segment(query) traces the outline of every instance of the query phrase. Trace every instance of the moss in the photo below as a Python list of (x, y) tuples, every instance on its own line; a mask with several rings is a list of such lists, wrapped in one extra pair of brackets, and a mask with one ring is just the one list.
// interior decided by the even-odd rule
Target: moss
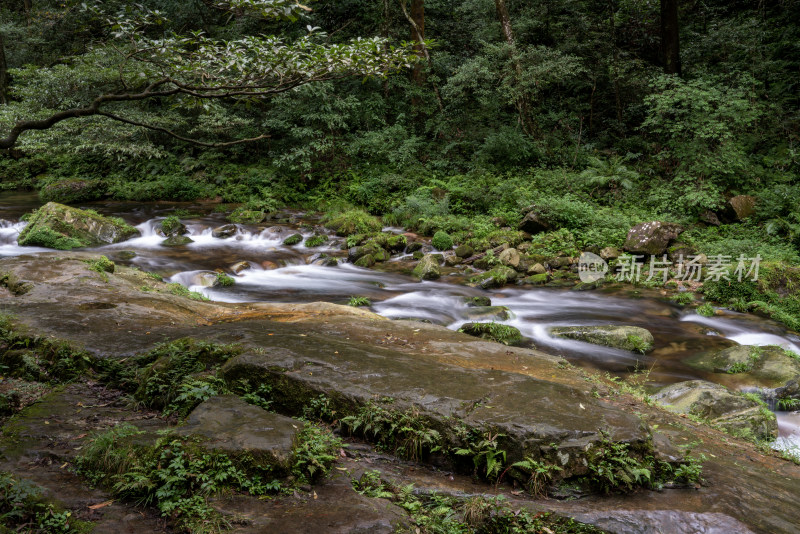
[(217, 281), (221, 287), (229, 287), (235, 285), (235, 279), (227, 274), (221, 272), (216, 274)]
[(164, 219), (161, 223), (161, 228), (165, 235), (171, 235), (177, 233), (182, 233), (182, 230), (185, 228), (178, 217), (174, 215), (170, 215)]
[(8, 272), (0, 272), (0, 287), (5, 287), (15, 295), (18, 296), (28, 293), (34, 286), (30, 283), (19, 280), (15, 274)]
[(48, 227), (38, 227), (26, 232), (24, 236), (21, 234), (18, 240), (19, 246), (37, 246), (60, 250), (69, 250), (89, 246), (89, 243), (60, 233)]
[(322, 220), (323, 224), (328, 228), (336, 231), (337, 235), (344, 236), (348, 236), (354, 234), (364, 234), (381, 231), (381, 224), (379, 220), (362, 210), (351, 210), (340, 213), (326, 215)]
[(492, 323), (467, 323), (461, 326), (459, 331), (473, 336), (498, 342), (507, 345), (515, 344), (521, 342), (523, 338), (520, 331), (515, 327), (498, 323), (490, 322)]
[(86, 262), (91, 270), (101, 273), (114, 273), (116, 267), (114, 263), (105, 256), (101, 256), (98, 260), (87, 260)]
[(317, 247), (322, 245), (328, 241), (329, 239), (327, 235), (318, 235), (316, 234), (306, 239), (304, 245), (309, 248)]
[(210, 300), (202, 294), (197, 292), (191, 291), (187, 288), (181, 284), (176, 282), (177, 283), (170, 283), (166, 285), (167, 290), (174, 295), (186, 297), (194, 300), (205, 301)]
[(245, 206), (234, 210), (227, 218), (231, 223), (246, 224), (257, 224), (263, 222), (266, 218), (266, 213), (263, 211), (247, 209)]
[[(51, 202), (47, 204), (32, 214), (29, 218), (29, 224), (23, 229), (18, 238), (18, 243), (22, 246), (39, 246), (64, 250), (118, 242), (139, 234), (137, 230), (120, 219), (104, 217), (91, 210), (82, 210)], [(103, 236), (98, 236), (98, 228), (102, 229)]]
[(290, 246), (292, 246), (298, 244), (303, 240), (303, 236), (301, 234), (297, 233), (288, 237), (283, 241), (283, 245)]

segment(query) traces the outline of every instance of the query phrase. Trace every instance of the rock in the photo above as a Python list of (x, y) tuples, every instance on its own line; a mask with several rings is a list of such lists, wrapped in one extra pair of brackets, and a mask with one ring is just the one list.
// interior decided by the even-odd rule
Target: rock
[(369, 253), (358, 258), (354, 263), (356, 266), (364, 268), (369, 268), (375, 265), (376, 261), (375, 257)]
[(211, 272), (204, 272), (193, 275), (189, 285), (194, 286), (208, 287), (210, 288), (219, 286), (220, 284), (217, 273)]
[(459, 328), (459, 332), (465, 333), (469, 335), (502, 343), (508, 345), (518, 343), (523, 339), (521, 333), (517, 328), (499, 323), (492, 322), (490, 323), (465, 323)]
[(651, 397), (669, 410), (679, 413), (691, 414), (718, 425), (735, 434), (744, 433), (753, 435), (762, 439), (774, 439), (777, 435), (778, 429), (775, 415), (767, 409), (765, 405), (736, 393), (732, 392), (723, 386), (702, 380), (693, 380), (673, 384), (662, 389)]
[(137, 253), (133, 251), (129, 251), (125, 250), (124, 251), (120, 251), (115, 254), (116, 258), (117, 259), (121, 261), (128, 261), (136, 257)]
[(249, 210), (241, 208), (237, 208), (227, 217), (230, 222), (242, 224), (257, 224), (262, 222), (267, 218), (267, 214), (263, 211), (257, 210)]
[(240, 261), (231, 266), (231, 270), (234, 274), (238, 274), (241, 272), (252, 268), (252, 266), (249, 262), (245, 261)]
[(653, 255), (660, 255), (665, 252), (670, 242), (675, 239), (683, 232), (683, 228), (676, 224), (657, 221), (651, 221), (634, 226), (628, 233), (624, 246), (624, 250), (634, 254)]
[(617, 248), (613, 247), (604, 247), (599, 253), (600, 257), (605, 260), (609, 260), (618, 258), (621, 254)]
[(412, 258), (415, 260), (420, 260), (426, 255), (421, 251), (416, 251), (412, 253)]
[(105, 217), (91, 211), (83, 210), (50, 202), (38, 209), (29, 219), (29, 223), (18, 236), (18, 245), (23, 246), (38, 246), (63, 250), (85, 247), (97, 246), (122, 242), (132, 237), (139, 236), (140, 232), (120, 219)]
[(441, 276), (439, 264), (435, 257), (431, 254), (425, 254), (419, 261), (412, 274), (421, 281), (422, 280), (432, 280), (437, 279)]
[(181, 235), (175, 235), (170, 237), (169, 237), (160, 243), (161, 246), (170, 247), (175, 247), (184, 246), (194, 242), (192, 239), (187, 236)]
[(464, 314), (467, 318), (474, 321), (503, 320), (509, 320), (512, 316), (510, 310), (504, 306), (478, 306), (474, 307), (469, 307)]
[(518, 226), (519, 230), (532, 234), (548, 231), (552, 229), (552, 226), (539, 209), (530, 209)]
[(462, 299), (468, 307), (481, 307), (492, 306), (491, 301), (489, 297), (483, 296), (478, 296), (476, 297), (462, 297)]
[(482, 273), (473, 279), (473, 282), (483, 289), (490, 289), (502, 287), (504, 285), (517, 279), (518, 273), (512, 268), (504, 266), (497, 266), (489, 271)]
[(743, 345), (726, 348), (718, 352), (701, 354), (689, 358), (685, 362), (694, 368), (719, 373), (725, 373), (735, 375), (735, 382), (745, 385), (775, 388), (785, 386), (789, 381), (800, 379), (800, 361), (788, 356), (782, 348), (774, 346), (759, 347)]
[(524, 278), (523, 281), (525, 284), (536, 285), (545, 285), (548, 281), (548, 274), (544, 273), (540, 273), (542, 274), (537, 274)]
[(301, 233), (296, 233), (291, 235), (284, 240), (282, 244), (286, 246), (291, 246), (296, 245), (303, 241), (303, 237)]
[(364, 245), (350, 248), (348, 252), (348, 260), (352, 263), (357, 264), (357, 262), (361, 257), (369, 255), (373, 257), (373, 263), (376, 261), (387, 261), (390, 257), (388, 252), (375, 242), (369, 242)]
[(520, 256), (518, 251), (514, 248), (509, 248), (502, 251), (499, 256), (499, 260), (501, 264), (515, 268), (519, 265), (520, 261)]
[(546, 268), (540, 263), (536, 263), (527, 269), (527, 273), (529, 274), (536, 275), (546, 274), (547, 272)]
[[(682, 255), (684, 263), (690, 261), (690, 256), (697, 256), (697, 250), (690, 245), (682, 243), (676, 243), (668, 247), (667, 252), (669, 260), (676, 262), (680, 261)], [(695, 257), (695, 261), (697, 264), (697, 260)]]
[(421, 250), (423, 247), (423, 243), (419, 242), (409, 242), (405, 250), (406, 253), (411, 254)]
[(444, 257), (445, 266), (446, 265), (450, 267), (453, 267), (462, 263), (462, 259), (457, 256), (453, 254), (449, 254)]
[(740, 221), (754, 214), (755, 212), (756, 201), (755, 197), (748, 195), (739, 195), (731, 198), (726, 203), (723, 213), (723, 218), (730, 222)]
[(278, 263), (268, 260), (266, 260), (260, 263), (261, 267), (266, 270), (273, 270), (281, 268), (283, 266)]
[(158, 235), (164, 237), (180, 236), (189, 233), (186, 227), (176, 216), (170, 216), (163, 220), (156, 226), (155, 230)]
[(706, 210), (700, 214), (699, 219), (709, 225), (714, 226), (720, 226), (721, 223), (717, 215), (713, 212), (709, 210)]
[(234, 394), (209, 398), (192, 411), (184, 424), (174, 429), (177, 434), (185, 436), (198, 436), (208, 439), (201, 442), (203, 448), (223, 452), (234, 457), (250, 454), (260, 461), (272, 466), (285, 473), (289, 472), (293, 455), (293, 446), (299, 430), (303, 428), (303, 422), (269, 412), (259, 407), (249, 404)]
[(608, 325), (609, 326), (574, 326), (554, 327), (550, 329), (550, 333), (557, 337), (572, 339), (619, 349), (640, 352), (649, 352), (652, 348), (654, 341), (652, 334), (647, 330), (641, 327)]
[(466, 258), (470, 257), (474, 254), (474, 250), (471, 246), (464, 244), (458, 246), (455, 250), (455, 254), (460, 258)]
[(238, 227), (234, 224), (226, 224), (215, 228), (212, 231), (212, 237), (222, 239), (226, 239), (232, 237), (237, 233)]
[(562, 257), (557, 257), (548, 259), (546, 263), (552, 269), (558, 269), (568, 267), (573, 264), (573, 258), (564, 256)]

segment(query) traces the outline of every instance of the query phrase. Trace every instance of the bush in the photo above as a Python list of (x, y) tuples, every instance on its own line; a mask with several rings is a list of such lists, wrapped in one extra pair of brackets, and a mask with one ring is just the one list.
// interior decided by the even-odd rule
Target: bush
[(382, 227), (380, 222), (377, 218), (370, 215), (364, 211), (356, 209), (338, 213), (327, 214), (322, 220), (323, 224), (328, 228), (336, 231), (337, 235), (344, 236), (348, 236), (354, 234), (359, 234), (379, 232)]
[(443, 231), (439, 231), (434, 234), (432, 240), (432, 244), (437, 250), (444, 251), (452, 249), (453, 245), (453, 241), (449, 234)]
[(39, 193), (39, 198), (44, 202), (56, 202), (64, 204), (70, 204), (93, 201), (102, 198), (105, 192), (105, 184), (95, 180), (76, 178), (74, 179), (64, 179), (49, 183), (42, 188)]

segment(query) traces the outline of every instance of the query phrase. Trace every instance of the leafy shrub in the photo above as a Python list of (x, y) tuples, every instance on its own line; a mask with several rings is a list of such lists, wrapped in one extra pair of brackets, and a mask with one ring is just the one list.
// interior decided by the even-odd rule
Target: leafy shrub
[(351, 296), (348, 302), (348, 306), (356, 307), (367, 306), (371, 306), (371, 302), (369, 298), (365, 297), (357, 296)]
[(453, 245), (453, 241), (449, 234), (443, 231), (439, 231), (434, 234), (432, 241), (432, 245), (438, 250), (443, 251), (452, 249)]
[(343, 212), (326, 214), (322, 220), (323, 224), (328, 228), (336, 231), (337, 235), (344, 236), (355, 234), (364, 233), (379, 232), (382, 227), (378, 219), (361, 210), (351, 210)]

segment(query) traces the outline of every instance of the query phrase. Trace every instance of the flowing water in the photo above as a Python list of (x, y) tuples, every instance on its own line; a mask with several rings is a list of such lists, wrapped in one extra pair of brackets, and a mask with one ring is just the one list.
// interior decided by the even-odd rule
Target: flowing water
[[(359, 268), (342, 260), (338, 266), (324, 266), (313, 263), (321, 255), (344, 257), (343, 240), (334, 236), (323, 247), (282, 246), (283, 239), (299, 231), (306, 237), (322, 230), (301, 212), (284, 212), (279, 219), (258, 226), (238, 225), (235, 235), (224, 239), (212, 237), (212, 229), (226, 223), (223, 215), (212, 212), (209, 205), (164, 203), (102, 203), (85, 205), (103, 214), (121, 217), (138, 228), (142, 237), (96, 249), (118, 263), (156, 272), (172, 282), (179, 282), (217, 301), (232, 302), (278, 301), (285, 302), (327, 301), (344, 304), (352, 296), (369, 297), (372, 311), (389, 318), (425, 320), (455, 329), (472, 320), (492, 320), (519, 328), (528, 344), (550, 353), (561, 355), (576, 365), (619, 374), (648, 369), (654, 386), (690, 379), (704, 379), (725, 383), (726, 375), (703, 373), (682, 362), (691, 355), (739, 344), (756, 345), (779, 345), (800, 353), (800, 339), (775, 322), (750, 315), (726, 311), (722, 315), (706, 318), (672, 304), (657, 290), (606, 290), (577, 292), (563, 289), (509, 287), (491, 292), (464, 286), (465, 273), (448, 268), (438, 282), (418, 282), (409, 276), (412, 265), (406, 256), (379, 265), (380, 270)], [(547, 330), (552, 326), (622, 324), (646, 327), (654, 334), (656, 350), (645, 356), (592, 344), (550, 337)], [(31, 194), (0, 195), (0, 257), (44, 252), (48, 249), (17, 246), (16, 239), (24, 224), (19, 217), (40, 204)], [(162, 247), (163, 238), (156, 233), (157, 224), (177, 207), (196, 214), (182, 218), (194, 243), (178, 248)], [(800, 450), (800, 413), (777, 412), (781, 436), (775, 446)], [(475, 316), (483, 310), (466, 306), (463, 297), (489, 296), (494, 306), (505, 306), (511, 313), (507, 316)], [(202, 276), (220, 269), (235, 277), (235, 285), (228, 287), (206, 287)], [(243, 260), (251, 266), (236, 275), (230, 267)], [(123, 251), (137, 254), (128, 260)], [(401, 232), (400, 228), (388, 228), (384, 231)]]

